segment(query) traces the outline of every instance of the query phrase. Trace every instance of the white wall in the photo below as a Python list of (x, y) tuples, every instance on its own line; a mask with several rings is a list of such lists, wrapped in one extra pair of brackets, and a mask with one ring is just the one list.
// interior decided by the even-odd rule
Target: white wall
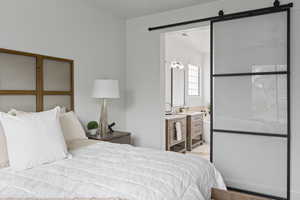
[[(249, 1), (230, 0), (226, 1), (218, 1), (211, 3), (162, 13), (133, 19), (127, 21), (127, 47), (126, 90), (128, 94), (126, 98), (127, 109), (126, 116), (126, 121), (127, 129), (131, 131), (134, 135), (138, 145), (162, 149), (164, 142), (164, 122), (163, 118), (164, 104), (164, 70), (161, 66), (160, 43), (161, 38), (160, 34), (166, 31), (191, 28), (198, 26), (196, 24), (150, 32), (148, 31), (148, 27), (167, 24), (182, 21), (208, 17), (217, 15), (219, 9), (223, 9), (228, 13), (271, 6), (273, 1), (267, 0), (255, 0)], [(300, 57), (298, 56), (300, 49), (300, 40), (297, 38), (300, 33), (300, 24), (298, 20), (300, 17), (300, 4), (296, 0), (292, 13), (292, 36), (291, 40), (292, 48), (292, 82), (291, 86), (292, 92), (292, 111), (291, 115), (292, 123), (292, 190), (293, 200), (300, 199), (300, 157), (295, 154), (300, 151), (300, 135), (296, 133), (300, 128), (299, 120), (300, 122), (300, 90), (296, 88), (300, 83), (300, 68), (296, 66), (300, 65)], [(283, 3), (288, 1), (280, 1)]]
[(203, 69), (202, 73), (203, 87), (202, 85), (203, 95), (202, 102), (204, 106), (209, 106), (210, 104), (210, 53), (204, 53), (206, 54), (202, 54), (202, 69)]
[(125, 103), (124, 89), (125, 81), (125, 21), (120, 20), (93, 7), (93, 1), (89, 0), (28, 0), (24, 1), (16, 0), (0, 0), (0, 47), (5, 48), (59, 57), (74, 59), (75, 63), (75, 108), (82, 121), (97, 120), (100, 113), (100, 108), (91, 97), (91, 89), (94, 79), (99, 78), (106, 78), (119, 79), (121, 87), (121, 99), (114, 101), (110, 108), (110, 117), (116, 121), (120, 129), (125, 128), (125, 113), (124, 109)]

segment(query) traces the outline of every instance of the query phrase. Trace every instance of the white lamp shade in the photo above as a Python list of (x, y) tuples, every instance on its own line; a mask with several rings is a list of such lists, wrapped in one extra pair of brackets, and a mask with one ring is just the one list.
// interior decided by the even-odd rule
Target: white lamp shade
[(116, 98), (120, 98), (119, 93), (119, 84), (118, 80), (95, 80), (94, 82), (94, 86), (92, 96), (94, 98), (112, 99)]

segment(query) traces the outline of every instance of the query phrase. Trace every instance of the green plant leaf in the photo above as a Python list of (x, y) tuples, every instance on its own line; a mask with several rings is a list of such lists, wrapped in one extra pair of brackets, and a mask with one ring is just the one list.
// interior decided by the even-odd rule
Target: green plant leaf
[(88, 130), (97, 129), (99, 127), (98, 122), (94, 121), (92, 121), (87, 124), (87, 128)]

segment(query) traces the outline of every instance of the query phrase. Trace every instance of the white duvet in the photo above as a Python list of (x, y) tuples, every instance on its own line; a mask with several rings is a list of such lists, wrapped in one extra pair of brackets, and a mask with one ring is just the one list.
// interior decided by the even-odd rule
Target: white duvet
[(17, 197), (24, 198), (28, 197), (43, 198), (64, 198), (87, 197), (107, 198), (111, 197), (132, 200), (206, 200), (210, 199), (210, 191), (212, 187), (225, 189), (224, 183), (221, 177), (212, 164), (196, 155), (187, 155), (170, 152), (164, 152), (142, 148), (133, 147), (129, 145), (123, 145), (102, 142), (85, 147), (71, 151), (72, 159), (64, 160), (31, 169), (18, 172), (14, 172), (8, 168), (0, 170), (0, 197)]

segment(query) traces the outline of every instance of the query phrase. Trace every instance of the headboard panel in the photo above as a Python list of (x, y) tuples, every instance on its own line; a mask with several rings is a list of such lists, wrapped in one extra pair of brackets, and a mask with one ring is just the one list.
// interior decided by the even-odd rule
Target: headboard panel
[(69, 59), (60, 58), (30, 53), (4, 49), (0, 48), (0, 111), (7, 111), (13, 108), (26, 111), (41, 111), (50, 109), (56, 106), (63, 106), (70, 110), (74, 110), (74, 61)]

